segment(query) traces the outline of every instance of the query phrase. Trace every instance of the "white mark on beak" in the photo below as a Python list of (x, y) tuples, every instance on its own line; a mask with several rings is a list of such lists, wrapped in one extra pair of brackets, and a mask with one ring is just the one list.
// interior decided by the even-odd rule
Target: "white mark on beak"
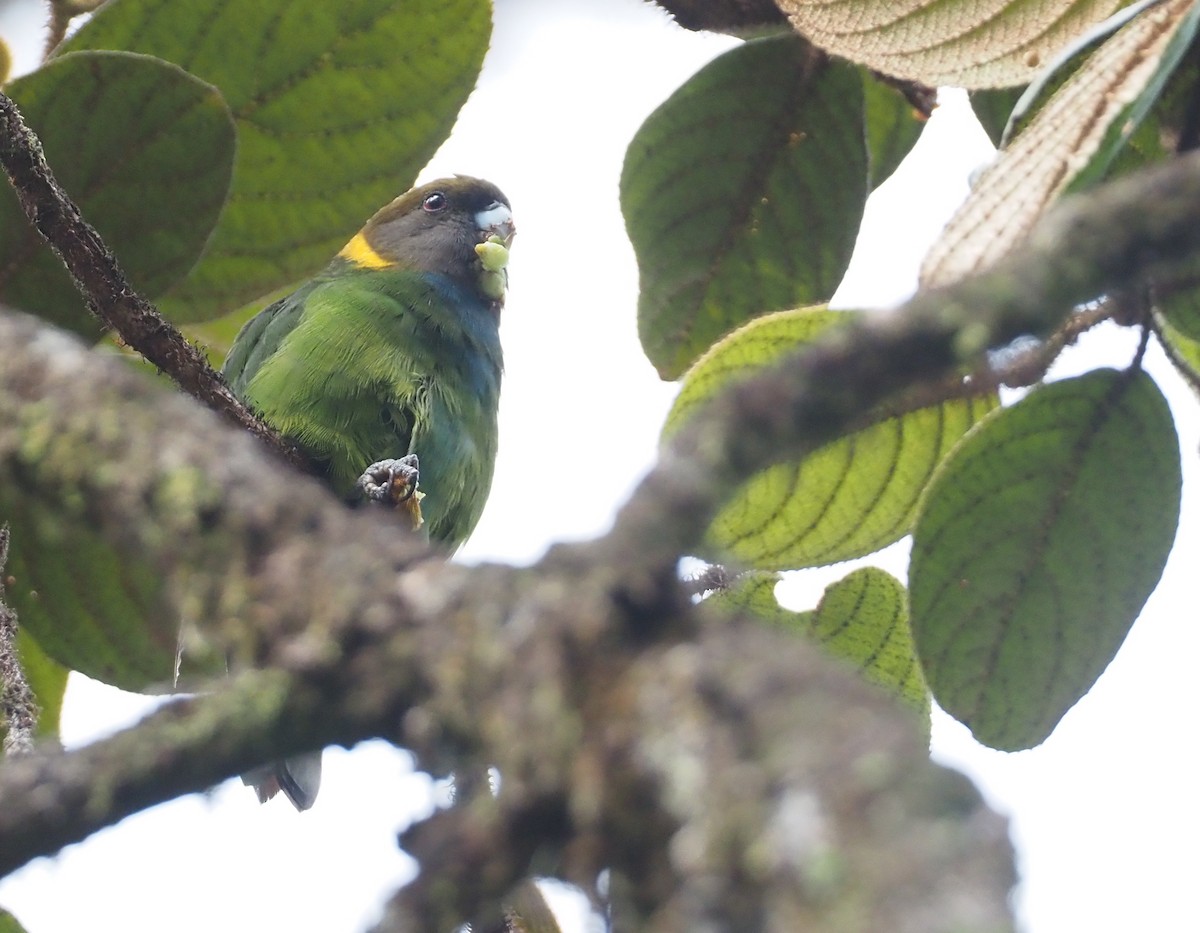
[(477, 226), (481, 231), (498, 233), (504, 240), (510, 239), (515, 230), (510, 207), (498, 201), (494, 201), (485, 209), (476, 213), (474, 217)]

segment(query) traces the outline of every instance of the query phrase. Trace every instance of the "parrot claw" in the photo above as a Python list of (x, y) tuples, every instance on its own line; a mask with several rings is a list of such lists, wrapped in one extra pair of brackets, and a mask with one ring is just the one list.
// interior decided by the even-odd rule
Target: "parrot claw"
[(364, 470), (357, 483), (358, 487), (369, 500), (391, 506), (408, 514), (414, 531), (420, 529), (423, 523), (420, 502), (425, 496), (418, 490), (419, 478), (419, 459), (414, 453), (398, 459), (388, 459), (373, 463)]
[(414, 453), (399, 459), (387, 459), (373, 463), (364, 470), (357, 483), (359, 487), (370, 500), (398, 505), (413, 497), (417, 492), (419, 480), (419, 459)]

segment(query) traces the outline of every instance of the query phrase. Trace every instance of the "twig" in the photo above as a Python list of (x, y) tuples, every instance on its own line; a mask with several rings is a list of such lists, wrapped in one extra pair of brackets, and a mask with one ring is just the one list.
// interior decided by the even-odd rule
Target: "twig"
[(683, 580), (682, 585), (685, 592), (693, 596), (699, 596), (709, 592), (724, 591), (730, 588), (739, 575), (732, 572), (724, 566), (719, 564), (709, 564), (698, 574)]
[(1028, 349), (1019, 351), (1000, 365), (976, 376), (977, 381), (991, 380), (994, 389), (1002, 385), (1014, 388), (1022, 388), (1031, 386), (1042, 380), (1050, 367), (1064, 348), (1074, 343), (1082, 334), (1112, 317), (1112, 310), (1109, 299), (1105, 298), (1091, 306), (1071, 314), (1058, 329), (1045, 340)]

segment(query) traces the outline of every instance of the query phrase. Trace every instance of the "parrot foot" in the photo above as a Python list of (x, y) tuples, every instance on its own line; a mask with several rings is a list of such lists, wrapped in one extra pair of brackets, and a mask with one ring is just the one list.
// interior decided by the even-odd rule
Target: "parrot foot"
[(423, 523), (419, 501), (425, 496), (418, 490), (419, 478), (419, 458), (414, 453), (401, 458), (378, 461), (367, 467), (357, 481), (358, 486), (368, 499), (387, 505), (408, 513), (414, 530), (420, 528)]

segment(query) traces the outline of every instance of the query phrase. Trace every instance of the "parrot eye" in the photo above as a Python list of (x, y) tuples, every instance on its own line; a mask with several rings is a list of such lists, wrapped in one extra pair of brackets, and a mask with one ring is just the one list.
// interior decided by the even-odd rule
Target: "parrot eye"
[(439, 212), (443, 210), (447, 207), (448, 203), (446, 196), (441, 192), (435, 192), (424, 199), (422, 203), (422, 207), (426, 212), (433, 213)]

